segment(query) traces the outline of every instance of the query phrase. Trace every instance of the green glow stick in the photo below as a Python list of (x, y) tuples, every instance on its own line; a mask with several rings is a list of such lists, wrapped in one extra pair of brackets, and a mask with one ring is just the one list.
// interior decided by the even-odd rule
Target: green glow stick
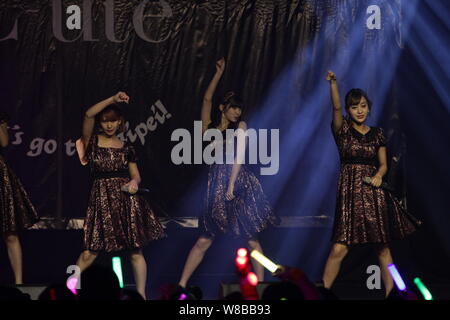
[(430, 292), (425, 285), (424, 285), (420, 279), (421, 278), (416, 277), (414, 280), (415, 285), (416, 285), (423, 296), (425, 300), (433, 300), (433, 298)]
[(120, 288), (123, 288), (124, 284), (123, 283), (123, 279), (121, 262), (121, 258), (119, 257), (113, 257), (112, 260), (113, 269), (117, 276), (119, 280), (120, 286)]

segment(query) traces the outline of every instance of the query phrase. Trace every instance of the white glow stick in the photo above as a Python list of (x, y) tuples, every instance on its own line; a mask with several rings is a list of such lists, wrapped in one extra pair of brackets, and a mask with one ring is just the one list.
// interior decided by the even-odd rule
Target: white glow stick
[(406, 290), (406, 286), (402, 278), (395, 265), (393, 264), (389, 264), (388, 267), (388, 269), (397, 287), (400, 291), (404, 291)]
[(280, 266), (276, 264), (263, 255), (263, 254), (256, 250), (253, 250), (250, 255), (257, 261), (267, 269), (271, 272), (274, 273), (278, 268), (279, 270)]

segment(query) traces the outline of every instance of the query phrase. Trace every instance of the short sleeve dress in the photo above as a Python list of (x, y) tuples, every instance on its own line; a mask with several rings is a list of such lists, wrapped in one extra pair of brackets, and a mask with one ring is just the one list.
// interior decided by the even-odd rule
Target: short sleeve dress
[(27, 194), (20, 180), (9, 166), (0, 147), (0, 235), (3, 236), (11, 233), (15, 233), (29, 228), (38, 221), (38, 217), (36, 211)]
[(136, 153), (134, 147), (127, 143), (121, 148), (98, 147), (98, 138), (95, 134), (90, 141), (85, 154), (85, 160), (90, 165), (91, 175), (93, 180), (89, 199), (84, 227), (84, 237), (83, 241), (85, 250), (110, 252), (143, 248), (148, 242), (165, 237), (163, 228), (146, 200), (137, 194), (134, 195), (121, 191), (121, 187), (130, 181), (128, 163), (137, 161)]
[(349, 245), (368, 243), (387, 243), (394, 239), (401, 239), (414, 232), (421, 222), (404, 210), (396, 198), (389, 192), (381, 188), (377, 188), (363, 182), (364, 177), (373, 177), (378, 169), (378, 149), (386, 145), (386, 140), (382, 128), (371, 127), (367, 133), (363, 134), (354, 129), (349, 120), (345, 119), (339, 131), (333, 134), (338, 148), (341, 163), (332, 240), (335, 243), (341, 243)]

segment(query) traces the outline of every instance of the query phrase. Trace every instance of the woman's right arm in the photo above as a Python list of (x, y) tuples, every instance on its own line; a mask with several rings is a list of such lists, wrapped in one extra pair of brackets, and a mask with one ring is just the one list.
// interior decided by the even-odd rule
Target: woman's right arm
[(84, 146), (88, 147), (87, 146), (93, 132), (95, 121), (95, 116), (108, 106), (114, 103), (126, 102), (127, 103), (129, 102), (129, 98), (126, 93), (122, 92), (118, 92), (117, 94), (102, 101), (94, 105), (87, 110), (84, 117), (82, 131), (82, 139)]
[(0, 146), (3, 147), (7, 147), (9, 142), (9, 138), (8, 134), (7, 123), (6, 121), (2, 121), (1, 123), (0, 121)]
[(333, 130), (335, 133), (339, 131), (342, 126), (343, 122), (342, 108), (340, 100), (339, 92), (337, 84), (337, 82), (335, 74), (331, 71), (329, 71), (327, 75), (326, 80), (329, 81), (330, 85), (330, 92), (333, 108), (333, 121), (332, 119)]
[(207, 89), (204, 95), (201, 113), (202, 127), (202, 134), (207, 130), (208, 126), (212, 121), (211, 119), (212, 99), (217, 86), (221, 78), (225, 68), (225, 60), (226, 59), (222, 58), (216, 62), (216, 72)]

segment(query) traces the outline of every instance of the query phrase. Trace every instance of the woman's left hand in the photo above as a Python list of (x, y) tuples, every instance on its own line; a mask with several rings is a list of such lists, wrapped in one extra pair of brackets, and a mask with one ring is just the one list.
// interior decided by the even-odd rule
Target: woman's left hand
[(235, 198), (234, 193), (234, 186), (229, 186), (228, 188), (225, 196), (228, 201), (230, 201), (234, 199)]
[(130, 194), (136, 194), (138, 190), (138, 185), (136, 181), (135, 180), (131, 180), (131, 181), (127, 183), (124, 187)]
[(382, 183), (382, 177), (378, 175), (374, 175), (376, 176), (372, 177), (371, 182), (372, 186), (376, 187), (380, 187)]

